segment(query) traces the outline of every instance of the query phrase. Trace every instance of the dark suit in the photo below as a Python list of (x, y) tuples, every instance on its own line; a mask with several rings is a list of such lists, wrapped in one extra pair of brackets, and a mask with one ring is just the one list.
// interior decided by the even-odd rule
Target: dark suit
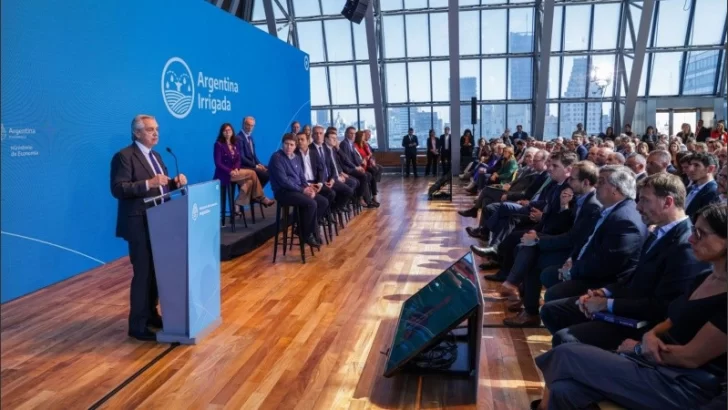
[[(339, 181), (337, 169), (341, 170), (339, 166), (334, 166), (333, 159), (336, 157), (331, 155), (331, 149), (324, 144), (321, 147), (322, 157), (318, 148), (313, 142), (309, 147), (311, 154), (312, 165), (314, 161), (322, 167), (323, 174), (323, 178), (321, 182), (333, 182), (331, 189), (324, 185), (322, 189), (322, 195), (326, 196), (333, 210), (336, 211), (346, 205), (353, 195), (354, 189)], [(324, 194), (324, 191), (331, 191), (331, 194)]]
[[(147, 206), (144, 202), (144, 198), (158, 196), (162, 191), (158, 188), (147, 189), (147, 180), (152, 178), (157, 174), (138, 145), (134, 143), (115, 154), (111, 162), (110, 183), (112, 195), (118, 200), (118, 208), (116, 228), (116, 236), (122, 238), (128, 242), (130, 260), (133, 267), (133, 275), (130, 292), (129, 332), (144, 333), (149, 320), (158, 317), (156, 306), (158, 295), (155, 273), (148, 231), (146, 213)], [(151, 151), (164, 176), (169, 174), (159, 153)], [(166, 188), (167, 192), (177, 188), (176, 184), (171, 180)]]
[(646, 237), (646, 228), (637, 210), (635, 201), (631, 199), (626, 199), (616, 205), (591, 235), (591, 240), (587, 242), (583, 253), (581, 248), (574, 248), (572, 254), (571, 280), (558, 283), (546, 291), (545, 300), (550, 301), (583, 294), (590, 288), (600, 287), (631, 275), (637, 264), (642, 246)]
[(515, 181), (511, 185), (510, 189), (506, 191), (498, 185), (496, 186), (487, 186), (481, 190), (476, 201), (475, 207), (482, 208), (494, 202), (500, 202), (503, 194), (507, 194), (513, 191), (524, 191), (532, 182), (538, 176), (532, 168), (527, 167), (517, 171), (517, 176)]
[(694, 220), (693, 216), (703, 207), (716, 202), (720, 202), (717, 183), (714, 180), (709, 182), (704, 186), (700, 190), (687, 205), (686, 210), (686, 214), (690, 216)]
[(241, 168), (254, 170), (261, 184), (261, 187), (265, 187), (269, 180), (269, 175), (267, 171), (256, 168), (256, 166), (261, 164), (255, 151), (255, 144), (252, 138), (252, 134), (249, 138), (241, 130), (237, 135), (238, 141), (238, 147), (241, 154)]
[(440, 158), (444, 175), (451, 171), (451, 156), (452, 138), (451, 134), (448, 139), (444, 133), (439, 137), (440, 149)]
[(546, 235), (541, 238), (537, 245), (526, 251), (533, 255), (533, 259), (524, 262), (521, 258), (527, 258), (519, 252), (514, 269), (518, 266), (525, 273), (522, 294), (524, 307), (527, 313), (534, 315), (538, 314), (540, 294), (542, 285), (541, 276), (541, 270), (553, 265), (561, 267), (574, 249), (580, 249), (586, 242), (600, 216), (602, 206), (597, 199), (595, 192), (588, 193), (580, 209), (575, 211), (575, 218), (573, 226), (568, 232), (558, 235)]
[[(667, 315), (668, 306), (672, 300), (687, 292), (697, 277), (710, 273), (710, 265), (697, 261), (688, 242), (692, 225), (687, 218), (673, 227), (650, 247), (650, 241), (646, 242), (641, 251), (639, 262), (632, 276), (620, 282), (614, 283), (605, 287), (612, 301), (612, 313), (618, 316), (647, 321), (653, 325), (663, 320)], [(593, 345), (609, 350), (614, 350), (626, 338), (640, 339), (646, 328), (640, 330), (600, 321), (588, 321), (575, 304), (578, 297), (574, 297), (550, 302), (543, 306), (541, 313), (545, 325), (554, 334), (553, 347), (565, 342), (576, 341)]]
[[(416, 135), (408, 135), (403, 136), (402, 145), (403, 149), (404, 148), (406, 164), (406, 176), (409, 176), (410, 172), (410, 165), (412, 165), (413, 171), (415, 178), (417, 175), (417, 164), (416, 160), (418, 143), (418, 139)], [(410, 146), (410, 144), (417, 144), (414, 146)]]
[[(531, 200), (549, 176), (547, 171), (542, 171), (544, 172), (530, 174), (522, 180), (520, 177), (511, 187), (507, 194), (507, 201), (515, 202), (519, 200), (526, 199)], [(521, 184), (526, 186), (522, 188)]]
[[(340, 143), (339, 148), (335, 153), (344, 172), (357, 180), (358, 184), (357, 194), (364, 198), (365, 202), (369, 203), (371, 200), (370, 181), (371, 175), (365, 172), (362, 172), (356, 169), (359, 165), (353, 161), (351, 156), (353, 153), (351, 148), (348, 144), (346, 139)], [(341, 149), (346, 146), (348, 150)]]
[[(335, 202), (335, 192), (324, 184), (327, 180), (327, 172), (324, 161), (319, 160), (318, 152), (309, 147), (308, 152), (308, 156), (311, 167), (311, 171), (314, 178), (306, 181), (311, 184), (316, 184), (321, 183), (322, 185), (320, 190), (317, 194), (317, 196), (321, 196), (326, 199), (329, 208)], [(297, 148), (295, 152), (303, 167), (302, 169), (305, 178), (306, 164), (303, 158), (303, 153)]]
[[(437, 168), (438, 156), (441, 148), (439, 139), (435, 137), (434, 141), (431, 137), (427, 137), (427, 160), (425, 172), (426, 176), (430, 174), (430, 170), (432, 169), (432, 174), (437, 176)], [(433, 148), (438, 154), (432, 152)]]

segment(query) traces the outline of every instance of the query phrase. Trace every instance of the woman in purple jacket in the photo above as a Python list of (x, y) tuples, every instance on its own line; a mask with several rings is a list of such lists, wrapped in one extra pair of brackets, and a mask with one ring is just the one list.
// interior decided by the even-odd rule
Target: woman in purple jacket
[(222, 226), (226, 225), (224, 216), (228, 189), (232, 189), (230, 182), (236, 182), (240, 188), (240, 192), (236, 200), (236, 205), (241, 206), (248, 205), (251, 191), (252, 191), (252, 201), (263, 204), (263, 206), (267, 207), (275, 203), (275, 201), (265, 197), (259, 180), (254, 170), (240, 168), (241, 162), (241, 158), (233, 127), (230, 123), (225, 123), (221, 127), (216, 141), (214, 145), (214, 151), (215, 171), (213, 179), (218, 179), (221, 184), (221, 214)]

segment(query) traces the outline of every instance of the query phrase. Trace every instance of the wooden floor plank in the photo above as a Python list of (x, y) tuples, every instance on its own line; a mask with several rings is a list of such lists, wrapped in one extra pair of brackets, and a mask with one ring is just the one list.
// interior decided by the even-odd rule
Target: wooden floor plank
[[(481, 343), (477, 403), (468, 383), (437, 375), (421, 376), (404, 374), (384, 379), (385, 355), (403, 302), (468, 250), (473, 240), (464, 233), (464, 226), (473, 222), (457, 216), (456, 210), (466, 207), (473, 198), (458, 194), (452, 202), (426, 201), (426, 187), (432, 181), (386, 177), (381, 183), (381, 209), (366, 210), (352, 220), (329, 245), (301, 265), (297, 248), (273, 265), (271, 241), (247, 255), (222, 264), (221, 285), (223, 323), (199, 345), (176, 347), (105, 403), (101, 408), (174, 409), (278, 408), (285, 409), (492, 409), (523, 408), (540, 395), (543, 383), (532, 358), (549, 348), (550, 338), (544, 329), (485, 328)], [(131, 269), (125, 258), (1, 306), (1, 408), (30, 408), (57, 409), (87, 408), (165, 351), (169, 345), (136, 342), (125, 336)], [(500, 325), (504, 316), (504, 302), (488, 299), (484, 310), (486, 325)], [(486, 292), (498, 287), (484, 280)]]

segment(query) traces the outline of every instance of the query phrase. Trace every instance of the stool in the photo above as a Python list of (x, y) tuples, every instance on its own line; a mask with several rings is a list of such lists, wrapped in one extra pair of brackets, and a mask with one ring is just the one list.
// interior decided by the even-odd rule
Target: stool
[[(249, 201), (250, 199), (250, 206), (252, 222), (254, 224), (256, 223), (255, 214), (255, 209), (252, 195), (252, 191), (251, 189)], [(262, 203), (258, 203), (261, 216), (261, 219), (265, 219), (265, 216), (263, 210), (263, 205)]]
[[(274, 246), (273, 262), (275, 263), (277, 258), (277, 253), (279, 244), (282, 245), (283, 255), (285, 256), (288, 245), (292, 249), (294, 242), (294, 236), (297, 236), (302, 261), (305, 265), (305, 244), (303, 239), (306, 234), (298, 222), (299, 220), (299, 207), (293, 205), (293, 217), (289, 224), (289, 219), (291, 215), (290, 206), (283, 205), (278, 201), (276, 201), (277, 206), (276, 213), (276, 232)], [(281, 233), (281, 221), (283, 224), (283, 243), (279, 242), (279, 233)], [(288, 241), (288, 233), (289, 227), (291, 228), (290, 239), (290, 245)], [(313, 257), (314, 254), (313, 247), (309, 246)], [(297, 228), (302, 232), (296, 233)]]
[[(232, 233), (236, 231), (236, 216), (237, 206), (235, 203), (235, 191), (238, 186), (237, 182), (231, 182), (227, 190), (227, 202), (229, 203), (230, 221), (232, 229)], [(245, 229), (248, 227), (246, 217), (243, 209), (241, 213), (243, 220)]]

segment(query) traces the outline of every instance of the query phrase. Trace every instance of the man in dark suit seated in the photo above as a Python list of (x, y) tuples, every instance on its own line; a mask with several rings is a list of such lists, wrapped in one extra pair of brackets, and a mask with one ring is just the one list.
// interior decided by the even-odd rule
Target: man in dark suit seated
[(672, 300), (688, 291), (697, 276), (710, 273), (710, 265), (696, 260), (688, 240), (691, 234), (692, 225), (684, 210), (685, 188), (679, 177), (665, 173), (648, 176), (640, 185), (640, 202), (636, 205), (644, 222), (656, 226), (642, 248), (637, 266), (632, 275), (602, 288), (589, 290), (586, 295), (547, 302), (540, 311), (545, 325), (554, 335), (553, 346), (572, 341), (594, 345), (607, 350), (615, 350), (624, 339), (639, 339), (650, 326), (638, 329), (597, 320), (590, 320), (591, 314), (598, 312), (608, 312), (618, 316), (647, 322), (653, 325), (663, 320), (667, 315), (667, 307)]
[(379, 203), (372, 199), (371, 187), (371, 174), (367, 173), (362, 166), (353, 146), (356, 130), (354, 127), (348, 127), (346, 131), (345, 138), (339, 143), (336, 152), (345, 173), (357, 179), (359, 184), (358, 194), (365, 200), (365, 208), (375, 208), (379, 207)]
[(324, 162), (318, 160), (318, 154), (310, 149), (310, 141), (308, 135), (303, 132), (299, 132), (296, 136), (297, 140), (297, 147), (295, 152), (298, 158), (301, 162), (303, 174), (308, 184), (312, 186), (316, 192), (317, 196), (321, 196), (327, 200), (327, 209), (330, 208), (335, 201), (335, 192), (326, 185), (327, 180)]
[(263, 188), (269, 181), (268, 169), (258, 160), (255, 150), (255, 145), (253, 141), (252, 134), (255, 124), (255, 119), (249, 116), (244, 119), (243, 124), (243, 129), (237, 134), (238, 142), (238, 148), (241, 155), (241, 168), (246, 169), (251, 169), (255, 171)]
[(321, 245), (317, 221), (324, 217), (328, 209), (328, 201), (323, 197), (316, 194), (316, 189), (306, 181), (301, 160), (295, 155), (296, 143), (296, 137), (290, 133), (284, 135), (281, 149), (275, 152), (271, 157), (269, 164), (271, 187), (274, 193), (274, 197), (278, 200), (281, 206), (296, 206), (300, 208), (299, 234), (308, 245), (319, 249)]
[[(486, 279), (504, 282), (514, 262), (516, 244), (520, 244), (522, 236), (531, 229), (544, 235), (558, 235), (566, 232), (572, 227), (574, 215), (569, 209), (573, 209), (575, 202), (572, 193), (569, 208), (563, 209), (561, 205), (561, 194), (565, 189), (571, 191), (567, 182), (571, 175), (572, 165), (577, 162), (577, 155), (572, 152), (555, 152), (550, 155), (549, 166), (549, 174), (552, 181), (551, 189), (544, 193), (544, 206), (528, 206), (520, 208), (501, 206), (498, 210), (488, 221), (488, 227), (491, 232), (490, 239), (490, 246), (485, 248), (471, 245), (471, 250), (478, 256), (491, 258), (497, 261), (500, 269), (495, 275), (486, 275)], [(514, 230), (518, 225), (520, 229)]]
[[(314, 141), (310, 144), (310, 149), (316, 157), (315, 160), (323, 165), (324, 179), (324, 186), (334, 192), (334, 202), (329, 201), (333, 211), (338, 212), (342, 211), (354, 194), (354, 190), (358, 184), (354, 179), (349, 180), (353, 186), (346, 185), (347, 179), (342, 175), (340, 175), (341, 166), (334, 163), (335, 157), (330, 149), (324, 141), (324, 130), (322, 126), (317, 125), (312, 128), (312, 133)], [(337, 136), (334, 132), (334, 140)]]
[[(487, 200), (483, 199), (484, 204), (482, 208), (479, 222), (479, 226), (475, 228), (467, 227), (466, 230), (471, 237), (480, 239), (489, 240), (488, 233), (487, 223), (490, 217), (497, 212), (500, 207), (503, 206), (519, 209), (526, 206), (540, 207), (542, 209), (545, 205), (544, 197), (551, 181), (547, 169), (548, 152), (544, 150), (539, 150), (534, 155), (531, 167), (534, 171), (524, 182), (530, 182), (525, 190), (519, 191), (522, 185), (516, 186), (516, 182), (505, 193), (501, 194), (500, 201), (486, 204)], [(477, 208), (457, 212), (461, 215), (466, 216), (477, 217)]]
[[(521, 283), (520, 292), (524, 309), (515, 316), (504, 319), (503, 324), (510, 327), (538, 326), (540, 322), (539, 311), (539, 303), (542, 285), (540, 279), (541, 270), (549, 266), (563, 264), (574, 248), (581, 249), (593, 230), (601, 212), (601, 203), (597, 200), (595, 187), (598, 177), (598, 169), (591, 161), (581, 161), (574, 165), (568, 183), (577, 199), (574, 207), (575, 220), (571, 230), (560, 235), (540, 235), (533, 230), (523, 236), (521, 245), (518, 245), (516, 259), (504, 285), (505, 296), (514, 295), (516, 287)], [(569, 200), (562, 194), (561, 206), (569, 206)], [(511, 309), (520, 308), (520, 303), (514, 303)]]
[(162, 328), (162, 319), (157, 310), (158, 292), (149, 236), (147, 228), (146, 210), (148, 206), (144, 202), (144, 198), (160, 196), (187, 184), (186, 178), (182, 173), (173, 179), (168, 177), (167, 169), (158, 152), (152, 150), (159, 140), (159, 127), (154, 117), (147, 115), (137, 115), (131, 123), (132, 144), (115, 154), (111, 162), (110, 183), (111, 193), (118, 201), (116, 236), (122, 238), (128, 242), (130, 260), (133, 267), (133, 275), (130, 292), (130, 308), (128, 322), (128, 335), (142, 341), (155, 341), (156, 337), (149, 327)]
[(588, 289), (597, 288), (627, 277), (633, 272), (638, 261), (641, 248), (646, 236), (646, 228), (637, 210), (635, 201), (636, 191), (634, 175), (628, 168), (618, 165), (608, 165), (601, 168), (597, 185), (597, 198), (603, 207), (600, 217), (586, 243), (581, 249), (576, 249), (562, 266), (553, 266), (545, 269), (541, 276), (542, 283), (548, 288), (545, 297), (546, 302), (584, 294)]
[(705, 206), (715, 202), (719, 202), (718, 186), (714, 179), (714, 174), (716, 173), (718, 161), (712, 154), (700, 153), (695, 153), (690, 158), (690, 165), (688, 169), (688, 176), (692, 182), (687, 192), (686, 207), (686, 213), (692, 218), (695, 213), (700, 209)]

